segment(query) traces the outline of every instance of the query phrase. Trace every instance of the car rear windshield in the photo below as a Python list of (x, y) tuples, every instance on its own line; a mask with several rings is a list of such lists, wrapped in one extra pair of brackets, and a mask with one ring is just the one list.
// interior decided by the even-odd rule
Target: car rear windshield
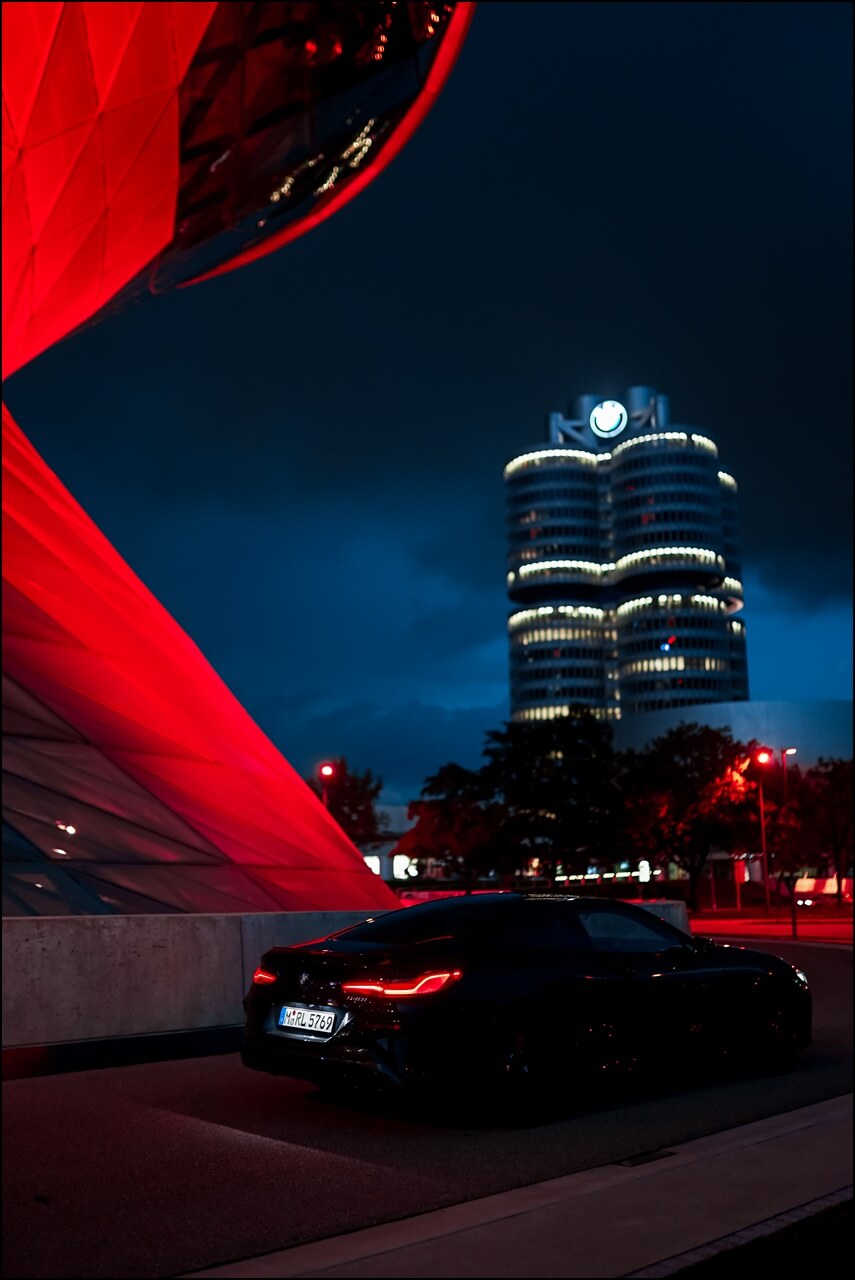
[(479, 944), (499, 940), (504, 946), (590, 950), (590, 941), (576, 920), (569, 903), (508, 897), (502, 900), (480, 901), (476, 898), (454, 899), (404, 908), (346, 930), (336, 936), (344, 941), (415, 945), (441, 938), (452, 938), (462, 943)]
[(509, 909), (516, 905), (512, 901), (480, 903), (475, 900), (463, 902), (454, 899), (454, 906), (443, 902), (429, 903), (406, 907), (352, 927), (335, 936), (345, 941), (413, 944), (441, 937), (476, 936), (485, 932), (493, 933), (509, 920)]

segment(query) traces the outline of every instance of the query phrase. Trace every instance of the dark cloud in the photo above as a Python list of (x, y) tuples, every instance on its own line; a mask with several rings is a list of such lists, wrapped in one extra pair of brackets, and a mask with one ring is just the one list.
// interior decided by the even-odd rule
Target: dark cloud
[[(786, 697), (814, 695), (823, 677), (803, 661), (805, 610), (829, 618), (827, 643), (840, 654), (849, 639), (836, 603), (851, 598), (851, 6), (836, 4), (525, 4), (482, 4), (459, 64), (430, 117), (395, 163), (347, 209), (281, 253), (216, 281), (150, 301), (75, 336), (16, 376), (8, 387), (9, 404), (51, 464), (250, 707), (280, 706), (271, 731), (294, 759), (335, 752), (336, 725), (360, 764), (412, 785), (400, 755), (422, 734), (427, 770), (453, 756), (474, 722), (495, 714), (506, 694), (503, 464), (543, 436), (546, 413), (586, 390), (617, 393), (637, 381), (670, 393), (675, 418), (713, 433), (741, 488), (745, 579), (764, 584), (746, 607), (752, 684)], [(762, 637), (774, 615), (779, 645), (751, 647), (753, 618)]]
[[(304, 777), (313, 775), (319, 762), (331, 756), (344, 757), (352, 767), (385, 774), (384, 797), (389, 804), (405, 804), (417, 796), (425, 778), (450, 758), (468, 767), (480, 767), (485, 731), (502, 723), (508, 716), (507, 704), (451, 709), (414, 700), (390, 707), (370, 702), (339, 705), (324, 715), (299, 718), (276, 698), (268, 698), (251, 708), (255, 717)], [(394, 761), (394, 773), (378, 767), (378, 760)]]

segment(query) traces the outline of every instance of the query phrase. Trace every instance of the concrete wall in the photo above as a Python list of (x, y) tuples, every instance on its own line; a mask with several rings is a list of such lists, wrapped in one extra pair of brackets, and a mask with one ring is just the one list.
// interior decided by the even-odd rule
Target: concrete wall
[(241, 1003), (261, 954), (270, 946), (309, 941), (365, 919), (365, 911), (241, 915), (141, 915), (135, 916), (6, 918), (3, 922), (2, 1046), (36, 1045), (227, 1026), (242, 1022)]
[(682, 901), (663, 900), (645, 900), (627, 899), (643, 909), (650, 911), (675, 927), (687, 934), (691, 934), (691, 928), (686, 903)]
[[(271, 946), (310, 941), (365, 919), (365, 911), (238, 915), (150, 915), (103, 917), (32, 917), (4, 919), (2, 940), (3, 980), (2, 1043), (6, 1048), (226, 1027), (241, 1024), (243, 1013), (241, 1003), (261, 954)], [(640, 904), (689, 933), (685, 903), (653, 901)]]

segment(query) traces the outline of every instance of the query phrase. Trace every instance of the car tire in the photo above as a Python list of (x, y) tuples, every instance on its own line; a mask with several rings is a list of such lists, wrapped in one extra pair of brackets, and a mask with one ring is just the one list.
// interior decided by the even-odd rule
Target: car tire
[(499, 1050), (497, 1068), (493, 1074), (494, 1086), (493, 1095), (494, 1101), (512, 1122), (533, 1122), (549, 1112), (554, 1092), (554, 1082), (549, 1075), (542, 1050), (527, 1031), (519, 1029), (504, 1037)]
[(793, 1068), (803, 1045), (803, 1040), (794, 1024), (783, 1016), (777, 1009), (769, 1015), (759, 1036), (756, 1047), (756, 1057), (762, 1070), (775, 1073), (788, 1071)]

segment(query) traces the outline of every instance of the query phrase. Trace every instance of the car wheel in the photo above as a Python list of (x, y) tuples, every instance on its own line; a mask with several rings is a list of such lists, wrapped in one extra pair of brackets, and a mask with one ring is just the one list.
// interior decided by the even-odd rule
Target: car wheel
[(505, 1037), (500, 1047), (497, 1069), (494, 1074), (496, 1100), (512, 1119), (530, 1120), (548, 1109), (552, 1095), (551, 1081), (546, 1066), (542, 1050), (525, 1030), (517, 1029)]
[(792, 1068), (802, 1046), (802, 1042), (792, 1022), (783, 1016), (779, 1010), (775, 1010), (769, 1016), (759, 1038), (757, 1046), (759, 1062), (763, 1070), (786, 1071)]

